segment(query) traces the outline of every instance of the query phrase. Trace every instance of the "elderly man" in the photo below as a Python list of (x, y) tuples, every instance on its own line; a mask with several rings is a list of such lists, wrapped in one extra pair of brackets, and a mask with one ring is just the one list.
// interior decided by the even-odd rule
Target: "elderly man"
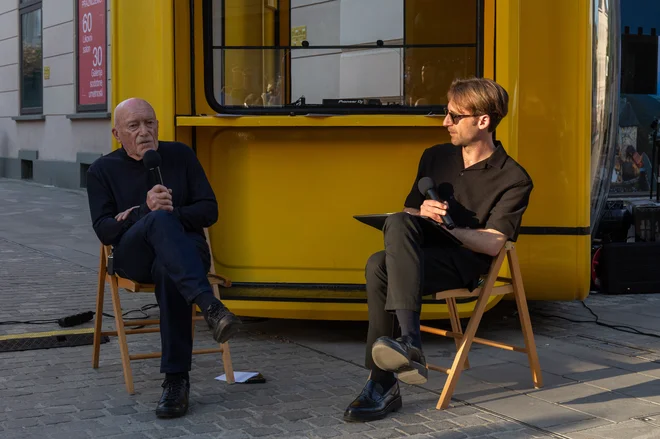
[[(160, 329), (162, 348), (161, 373), (165, 373), (164, 389), (156, 410), (157, 417), (181, 417), (187, 412), (190, 386), (189, 378), (192, 356), (192, 305), (196, 304), (200, 307), (216, 341), (223, 344), (239, 330), (241, 321), (216, 298), (207, 278), (211, 260), (203, 229), (217, 222), (218, 208), (214, 193), (197, 158), (191, 149), (182, 143), (158, 141), (158, 121), (151, 105), (142, 99), (132, 98), (121, 103), (115, 108), (113, 135), (122, 147), (96, 160), (90, 167), (87, 176), (87, 189), (93, 228), (103, 244), (113, 246), (114, 270), (122, 276), (143, 283), (155, 283), (155, 295), (160, 308)], [(141, 160), (148, 150), (157, 150), (162, 160), (160, 169), (164, 185), (159, 184)]]

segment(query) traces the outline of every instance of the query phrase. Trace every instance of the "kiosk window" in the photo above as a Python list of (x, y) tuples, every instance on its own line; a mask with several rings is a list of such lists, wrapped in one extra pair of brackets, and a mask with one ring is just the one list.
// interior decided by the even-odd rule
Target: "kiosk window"
[(446, 104), (446, 91), (454, 78), (483, 75), (483, 0), (298, 0), (204, 0), (206, 88), (207, 100), (216, 111), (260, 114), (285, 112), (312, 113), (411, 113), (443, 112)]

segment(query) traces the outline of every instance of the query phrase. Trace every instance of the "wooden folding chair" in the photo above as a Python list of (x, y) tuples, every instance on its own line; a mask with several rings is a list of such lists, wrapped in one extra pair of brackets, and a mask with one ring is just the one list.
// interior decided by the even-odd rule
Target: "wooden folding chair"
[[(132, 334), (154, 333), (160, 331), (159, 324), (159, 319), (124, 320), (122, 316), (122, 310), (119, 293), (120, 288), (132, 293), (154, 292), (155, 284), (141, 284), (122, 277), (115, 273), (108, 273), (108, 259), (112, 252), (111, 247), (101, 244), (94, 334), (93, 347), (93, 368), (99, 368), (99, 362), (101, 337), (108, 335), (118, 335), (124, 377), (127, 390), (129, 394), (135, 394), (130, 361), (162, 357), (160, 352), (129, 354), (126, 336)], [(235, 382), (233, 369), (228, 342), (221, 344), (216, 348), (193, 350), (193, 354), (222, 353), (222, 359), (227, 381), (230, 385)], [(112, 301), (115, 319), (115, 331), (102, 331), (103, 308), (105, 285), (106, 280), (110, 284), (112, 295)], [(211, 262), (208, 279), (211, 284), (216, 298), (220, 299), (219, 286), (230, 287), (232, 281), (215, 273), (215, 265)], [(193, 338), (195, 331), (195, 322), (203, 319), (203, 315), (197, 315), (197, 305), (192, 305), (192, 312), (193, 319), (192, 324)], [(205, 236), (212, 256), (213, 255), (208, 230), (204, 229)], [(145, 326), (148, 325), (156, 325), (155, 327), (131, 329), (125, 329), (126, 326)]]
[[(443, 409), (448, 407), (462, 370), (469, 368), (468, 353), (473, 342), (507, 350), (527, 353), (535, 389), (543, 386), (540, 366), (535, 343), (516, 251), (513, 242), (507, 242), (493, 262), (484, 283), (478, 288), (471, 292), (467, 289), (458, 289), (439, 292), (434, 295), (436, 300), (445, 300), (448, 306), (452, 330), (448, 331), (421, 325), (421, 331), (454, 338), (457, 346), (457, 353), (450, 369), (428, 364), (429, 369), (449, 374), (436, 408)], [(523, 334), (525, 347), (520, 347), (480, 338), (475, 336), (488, 302), (489, 297), (508, 294), (514, 293)], [(476, 304), (464, 334), (462, 331), (456, 301), (460, 297), (477, 297)], [(497, 277), (506, 255), (512, 278)], [(505, 283), (496, 287), (496, 282)]]

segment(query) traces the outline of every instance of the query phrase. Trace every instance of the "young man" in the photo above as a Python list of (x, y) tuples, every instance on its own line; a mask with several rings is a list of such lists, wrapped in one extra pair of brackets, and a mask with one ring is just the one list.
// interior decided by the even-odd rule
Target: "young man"
[[(433, 146), (425, 150), (421, 158), (417, 176), (404, 205), (404, 211), (388, 217), (384, 229), (385, 250), (371, 255), (366, 266), (366, 286), (368, 295), (369, 325), (365, 365), (372, 372), (360, 395), (346, 409), (344, 419), (350, 421), (369, 421), (381, 418), (403, 406), (398, 381), (412, 384), (421, 384), (427, 381), (427, 369), (420, 338), (421, 296), (440, 291), (459, 288), (475, 289), (480, 276), (488, 271), (493, 256), (497, 255), (507, 240), (516, 241), (523, 213), (526, 209), (533, 186), (531, 178), (521, 166), (508, 156), (501, 144), (493, 139), (493, 131), (508, 112), (508, 94), (501, 86), (489, 79), (474, 78), (453, 81), (448, 93), (448, 111), (443, 124), (449, 131), (452, 143)], [(431, 235), (426, 237), (421, 226), (421, 215), (443, 225), (444, 215), (449, 215), (457, 227), (448, 231), (462, 242), (462, 246), (437, 244)], [(417, 187), (422, 177), (432, 178), (440, 201), (427, 200)], [(394, 332), (394, 315), (398, 321), (402, 336), (395, 340), (390, 337)]]
[[(160, 308), (160, 330), (162, 346), (161, 372), (166, 374), (162, 385), (164, 389), (156, 410), (156, 416), (166, 418), (182, 416), (187, 412), (190, 385), (189, 378), (192, 356), (192, 304), (198, 305), (203, 312), (217, 342), (224, 343), (240, 329), (241, 321), (216, 298), (207, 279), (211, 258), (203, 230), (216, 222), (218, 217), (218, 208), (215, 196), (202, 167), (191, 149), (178, 142), (158, 142), (158, 122), (153, 108), (147, 101), (133, 98), (120, 103), (115, 110), (115, 124), (111, 132), (122, 147), (98, 159), (90, 166), (87, 176), (87, 189), (93, 228), (103, 244), (113, 246), (114, 270), (122, 276), (143, 283), (155, 283), (155, 295)], [(160, 171), (164, 185), (144, 166), (143, 157), (150, 150), (157, 151), (161, 159)]]

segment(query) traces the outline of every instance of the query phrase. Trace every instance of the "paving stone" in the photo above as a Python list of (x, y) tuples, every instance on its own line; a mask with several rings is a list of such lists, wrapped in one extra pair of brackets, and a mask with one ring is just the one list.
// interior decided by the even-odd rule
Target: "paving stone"
[(476, 408), (471, 406), (464, 405), (462, 406), (458, 406), (449, 408), (447, 411), (454, 415), (459, 416), (465, 416), (477, 414), (482, 413), (479, 409)]
[(285, 402), (294, 402), (303, 400), (304, 398), (303, 396), (296, 394), (282, 394), (275, 397), (280, 401)]
[(450, 430), (458, 428), (458, 426), (449, 421), (429, 421), (431, 422), (427, 422), (423, 425), (425, 425), (434, 431), (441, 431)]
[(152, 436), (137, 432), (132, 432), (134, 433), (126, 433), (110, 437), (113, 439), (150, 439), (153, 437)]
[[(48, 437), (54, 439), (86, 439), (95, 437), (95, 436), (84, 431), (52, 431), (48, 433)], [(142, 436), (144, 437), (140, 439), (143, 439), (147, 436)]]
[(131, 406), (118, 406), (120, 407), (116, 407), (108, 408), (107, 410), (110, 414), (115, 415), (125, 415), (137, 413), (137, 410)]
[(32, 418), (28, 418), (13, 420), (9, 420), (3, 423), (3, 427), (8, 430), (17, 429), (22, 429), (26, 427), (30, 427), (35, 426), (39, 424), (39, 417), (33, 417)]
[(180, 428), (174, 427), (175, 428), (156, 429), (144, 432), (155, 439), (168, 438), (180, 437), (188, 435), (189, 433)]
[(119, 426), (112, 426), (108, 427), (104, 427), (99, 429), (94, 430), (93, 434), (95, 438), (96, 437), (102, 437), (115, 436), (123, 434), (123, 432)]
[(403, 425), (399, 427), (396, 429), (404, 432), (409, 435), (429, 433), (433, 431), (428, 427), (424, 425)]
[(371, 431), (364, 433), (369, 437), (375, 439), (384, 439), (397, 438), (402, 437), (407, 435), (401, 431), (399, 431), (392, 429), (380, 429), (378, 430)]
[(39, 422), (45, 425), (49, 425), (60, 424), (70, 422), (75, 419), (68, 415), (49, 415), (47, 416), (42, 416), (39, 418)]
[(228, 410), (230, 411), (225, 411), (220, 413), (220, 417), (221, 416), (226, 419), (234, 419), (249, 418), (253, 416), (252, 414), (244, 410)]
[(344, 421), (339, 419), (327, 416), (319, 417), (307, 419), (306, 422), (316, 427), (324, 427), (337, 425), (345, 423)]
[(312, 415), (303, 411), (288, 411), (290, 412), (281, 413), (280, 415), (281, 417), (290, 421), (296, 421), (304, 419), (307, 419), (312, 417)]
[(523, 429), (501, 432), (493, 432), (490, 436), (497, 439), (528, 439), (536, 437), (540, 431), (528, 428), (523, 428)]
[(308, 433), (308, 437), (312, 439), (321, 438), (334, 438), (343, 435), (341, 431), (332, 427), (323, 427), (317, 428)]
[(222, 428), (216, 424), (208, 423), (202, 424), (195, 424), (185, 427), (185, 430), (193, 434), (213, 433), (217, 433), (224, 432)]
[(418, 413), (418, 415), (431, 420), (450, 420), (455, 418), (457, 416), (445, 410), (439, 411), (441, 410), (434, 410), (432, 411), (423, 411)]
[(290, 434), (291, 433), (303, 434), (303, 432), (313, 430), (317, 428), (310, 425), (304, 421), (299, 421), (297, 422), (285, 422), (277, 425), (277, 428), (280, 428)]
[(219, 436), (223, 439), (250, 439), (251, 437), (246, 433), (242, 431), (231, 431), (229, 432), (223, 432), (221, 436)]
[(355, 423), (351, 422), (349, 423), (344, 423), (335, 427), (342, 431), (348, 433), (355, 433), (371, 431), (374, 429), (372, 426), (366, 423)]
[(406, 425), (416, 424), (420, 424), (428, 421), (424, 418), (423, 417), (416, 414), (412, 414), (410, 415), (405, 415), (394, 418), (396, 422)]
[(463, 439), (468, 438), (468, 436), (460, 431), (455, 430), (453, 431), (445, 431), (438, 433), (433, 433), (429, 435), (428, 436), (428, 437), (441, 439)]
[(255, 426), (251, 420), (252, 419), (238, 419), (222, 420), (222, 419), (217, 422), (220, 427), (227, 430), (239, 430), (253, 427)]
[(474, 415), (460, 416), (450, 419), (450, 421), (462, 427), (467, 427), (479, 425), (484, 425), (490, 422), (486, 419), (485, 419), (477, 414), (472, 414)]
[(250, 402), (256, 406), (266, 406), (280, 403), (280, 401), (272, 397), (263, 397), (259, 398), (255, 398)]
[(84, 402), (76, 402), (76, 406), (75, 407), (80, 411), (96, 410), (100, 410), (106, 408), (105, 403), (104, 405), (103, 400), (89, 400), (89, 401), (82, 403)]
[(244, 431), (251, 436), (256, 437), (265, 437), (276, 434), (281, 433), (281, 430), (271, 427), (254, 427), (250, 428), (246, 428)]

